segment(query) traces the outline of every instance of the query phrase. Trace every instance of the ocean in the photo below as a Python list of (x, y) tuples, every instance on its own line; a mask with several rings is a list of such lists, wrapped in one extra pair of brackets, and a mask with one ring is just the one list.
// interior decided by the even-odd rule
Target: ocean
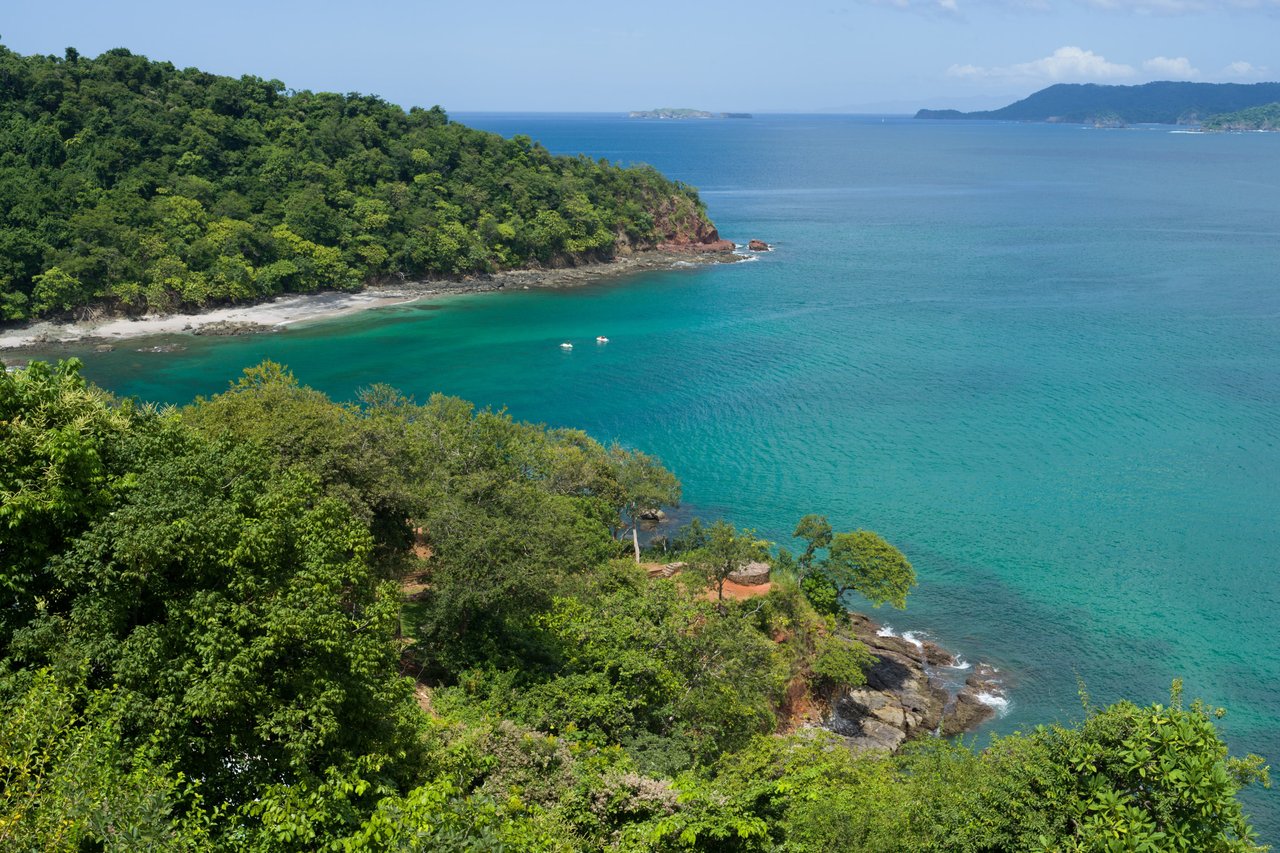
[[(1171, 680), (1182, 677), (1188, 695), (1229, 710), (1220, 726), (1233, 751), (1280, 755), (1280, 486), (1280, 134), (1172, 134), (1167, 127), (1096, 131), (1077, 126), (919, 121), (899, 117), (759, 116), (749, 120), (645, 121), (610, 115), (471, 114), (455, 119), (506, 135), (527, 133), (555, 152), (649, 164), (698, 188), (722, 234), (740, 243), (759, 237), (776, 248), (743, 263), (672, 269), (575, 289), (456, 296), (318, 322), (277, 335), (187, 340), (185, 352), (84, 352), (87, 376), (116, 392), (174, 404), (219, 391), (244, 368), (268, 357), (288, 364), (303, 382), (344, 399), (370, 383), (387, 382), (420, 399), (439, 391), (505, 410), (518, 419), (573, 426), (656, 453), (683, 481), (688, 512), (731, 520), (785, 546), (800, 515), (823, 512), (838, 529), (873, 528), (907, 553), (921, 581), (906, 610), (872, 613), (895, 630), (928, 636), (971, 662), (989, 661), (1007, 677), (1008, 707), (986, 730), (1000, 732), (1080, 718), (1079, 682), (1095, 703), (1167, 701)], [(1264, 840), (1280, 841), (1280, 800), (1255, 791), (1246, 801)]]

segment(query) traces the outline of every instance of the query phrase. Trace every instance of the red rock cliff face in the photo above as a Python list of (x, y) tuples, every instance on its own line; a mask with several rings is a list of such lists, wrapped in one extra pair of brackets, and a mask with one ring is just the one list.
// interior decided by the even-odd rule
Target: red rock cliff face
[(703, 217), (693, 229), (679, 230), (669, 236), (667, 240), (659, 244), (659, 249), (702, 252), (709, 251), (732, 251), (735, 247), (733, 242), (721, 238), (716, 228), (710, 221)]
[[(714, 224), (710, 221), (700, 203), (693, 197), (682, 195), (674, 195), (658, 202), (652, 211), (657, 239), (653, 247), (666, 251), (708, 252), (713, 251), (730, 251), (735, 247), (732, 242), (721, 238)], [(629, 251), (632, 247), (629, 243), (626, 249), (619, 247), (620, 251)]]

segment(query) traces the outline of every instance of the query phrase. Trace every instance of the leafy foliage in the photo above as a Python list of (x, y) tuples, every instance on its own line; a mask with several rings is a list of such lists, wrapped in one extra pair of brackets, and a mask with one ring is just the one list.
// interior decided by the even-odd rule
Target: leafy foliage
[(1203, 120), (1202, 127), (1206, 130), (1214, 131), (1237, 130), (1265, 130), (1269, 131), (1280, 130), (1280, 101), (1235, 111), (1211, 116)]
[[(783, 555), (783, 565), (790, 566), (794, 561), (794, 571), (800, 576), (804, 590), (822, 611), (831, 611), (832, 602), (839, 602), (847, 591), (858, 592), (876, 608), (887, 602), (900, 609), (905, 608), (908, 591), (917, 584), (914, 569), (902, 553), (876, 533), (864, 530), (834, 533), (826, 518), (818, 515), (808, 515), (801, 519), (793, 535), (806, 541), (806, 549), (795, 559), (788, 553)], [(825, 557), (818, 556), (823, 549), (827, 552)]]
[(80, 377), (81, 362), (73, 360), (54, 366), (39, 361), (24, 370), (0, 375), (0, 602), (0, 651), (6, 646), (11, 632), (60, 594), (56, 582), (46, 563), (111, 506), (115, 496), (131, 484), (127, 474), (131, 446), (138, 435), (146, 433), (151, 412), (125, 405), (108, 405), (108, 396)]
[(8, 687), (14, 693), (0, 717), (0, 847), (17, 850), (132, 849), (202, 850), (207, 846), (209, 814), (201, 811), (201, 799), (187, 779), (157, 760), (157, 750), (147, 742), (132, 750), (122, 745), (122, 708), (111, 693), (84, 696), (57, 681), (49, 670), (39, 670), (29, 678), (12, 679)]

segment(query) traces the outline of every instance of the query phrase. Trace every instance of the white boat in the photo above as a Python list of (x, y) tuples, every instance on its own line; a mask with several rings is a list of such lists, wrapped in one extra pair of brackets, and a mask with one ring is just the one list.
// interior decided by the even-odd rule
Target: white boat
[(600, 344), (608, 343), (609, 339), (604, 336), (597, 336), (596, 342)]
[(559, 345), (561, 349), (569, 350), (573, 349), (573, 344), (568, 342), (564, 342)]

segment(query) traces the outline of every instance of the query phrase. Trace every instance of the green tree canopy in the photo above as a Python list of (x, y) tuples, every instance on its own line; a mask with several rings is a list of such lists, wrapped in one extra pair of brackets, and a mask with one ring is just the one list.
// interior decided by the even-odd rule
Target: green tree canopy
[(836, 587), (839, 596), (847, 590), (856, 591), (876, 607), (887, 602), (900, 609), (905, 607), (906, 595), (916, 584), (915, 572), (904, 554), (873, 531), (860, 530), (850, 533), (838, 533), (832, 537), (828, 557), (823, 567), (823, 573)]
[[(819, 579), (830, 585), (837, 603), (846, 591), (855, 591), (877, 608), (887, 602), (900, 609), (905, 607), (906, 596), (917, 583), (914, 569), (904, 554), (876, 533), (864, 530), (834, 533), (826, 518), (819, 515), (806, 515), (798, 524), (793, 535), (806, 541), (806, 548), (794, 562), (802, 580)], [(792, 559), (788, 553), (783, 558), (784, 563)], [(822, 558), (819, 553), (825, 549), (827, 553)]]

